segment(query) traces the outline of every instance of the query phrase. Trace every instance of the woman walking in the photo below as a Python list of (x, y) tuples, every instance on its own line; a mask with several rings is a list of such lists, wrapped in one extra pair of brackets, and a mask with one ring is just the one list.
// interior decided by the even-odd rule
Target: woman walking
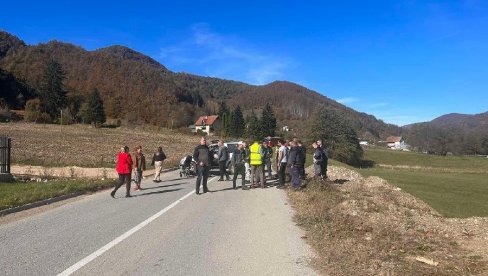
[(119, 181), (114, 190), (110, 194), (112, 198), (115, 198), (115, 193), (125, 182), (126, 186), (126, 197), (131, 197), (130, 192), (131, 173), (133, 164), (132, 159), (130, 155), (128, 146), (124, 146), (118, 154), (117, 159), (116, 170), (119, 176)]
[(166, 156), (162, 149), (162, 147), (158, 147), (158, 148), (157, 152), (154, 153), (151, 164), (152, 165), (155, 167), (155, 175), (153, 181), (156, 182), (160, 182), (160, 176), (162, 168), (162, 164), (163, 162), (166, 158)]

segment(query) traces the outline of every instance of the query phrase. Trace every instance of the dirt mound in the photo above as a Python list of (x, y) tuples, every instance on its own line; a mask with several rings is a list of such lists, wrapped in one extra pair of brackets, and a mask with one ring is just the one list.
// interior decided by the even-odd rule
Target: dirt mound
[(315, 263), (325, 274), (342, 275), (450, 275), (483, 274), (487, 272), (488, 248), (488, 218), (451, 219), (442, 217), (427, 204), (378, 177), (363, 178), (359, 173), (345, 168), (331, 166), (328, 172), (329, 180), (320, 182), (312, 181), (302, 194), (290, 192), (290, 197), (297, 210), (297, 222), (308, 230), (309, 241), (322, 257)]

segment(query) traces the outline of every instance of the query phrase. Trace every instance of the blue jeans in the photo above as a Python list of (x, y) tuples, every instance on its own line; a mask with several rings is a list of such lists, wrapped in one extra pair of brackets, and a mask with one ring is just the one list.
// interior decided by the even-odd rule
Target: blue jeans
[(202, 183), (203, 188), (203, 192), (207, 192), (208, 190), (207, 185), (207, 181), (209, 173), (209, 169), (208, 166), (199, 166), (198, 164), (197, 169), (196, 189), (195, 189), (198, 194), (200, 190), (200, 186)]

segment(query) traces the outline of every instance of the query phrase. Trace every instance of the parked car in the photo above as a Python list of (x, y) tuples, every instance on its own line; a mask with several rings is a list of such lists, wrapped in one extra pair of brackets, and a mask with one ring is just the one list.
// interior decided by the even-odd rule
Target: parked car
[[(217, 169), (219, 168), (218, 157), (218, 140), (212, 140), (210, 144), (209, 143), (209, 147), (211, 154), (212, 159), (211, 162), (211, 169)], [(238, 141), (232, 141), (230, 142), (225, 142), (224, 144), (228, 149), (229, 157), (226, 163), (226, 167), (229, 174), (233, 174), (233, 169), (231, 165), (231, 159), (235, 150), (238, 148)]]

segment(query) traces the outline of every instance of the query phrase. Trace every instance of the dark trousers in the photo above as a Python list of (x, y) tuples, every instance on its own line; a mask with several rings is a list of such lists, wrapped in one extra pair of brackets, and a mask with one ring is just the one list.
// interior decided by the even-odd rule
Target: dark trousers
[(328, 159), (326, 159), (322, 161), (320, 165), (321, 169), (321, 177), (325, 179), (326, 177), (327, 179), (327, 173)]
[(303, 164), (297, 164), (296, 167), (297, 167), (300, 179), (304, 180), (305, 178), (305, 168)]
[(130, 173), (128, 174), (119, 174), (119, 180), (115, 188), (112, 193), (115, 194), (115, 193), (125, 182), (126, 186), (126, 195), (130, 195), (131, 178), (131, 174)]
[[(203, 192), (208, 192), (207, 184), (207, 180), (209, 175), (209, 170), (208, 166), (197, 166), (197, 172), (196, 187), (196, 191), (198, 194), (200, 190), (200, 186), (202, 183), (203, 188)], [(202, 182), (203, 179), (203, 184)]]
[(242, 188), (246, 187), (245, 186), (245, 168), (244, 164), (238, 164), (240, 165), (235, 165), (234, 168), (233, 183), (233, 187), (236, 188), (236, 182), (239, 175), (241, 175), (242, 181)]
[(293, 166), (292, 168), (291, 166), (292, 183), (293, 187), (296, 188), (300, 187), (301, 183), (300, 175), (300, 171), (299, 167), (295, 166)]
[(229, 180), (229, 175), (227, 171), (226, 170), (226, 163), (228, 162), (224, 161), (219, 161), (220, 178), (220, 179), (224, 179), (223, 178), (225, 174), (226, 179)]
[(284, 186), (285, 185), (286, 169), (287, 163), (281, 163), (279, 167), (278, 176), (279, 180), (279, 184), (280, 186)]

